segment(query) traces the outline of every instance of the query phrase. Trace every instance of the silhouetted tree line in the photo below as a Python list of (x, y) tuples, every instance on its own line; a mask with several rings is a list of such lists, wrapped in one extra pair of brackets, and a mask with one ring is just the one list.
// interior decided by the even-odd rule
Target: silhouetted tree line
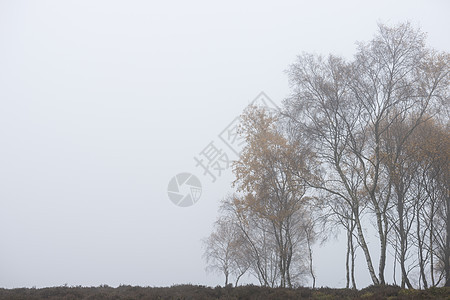
[[(242, 116), (240, 132), (247, 141), (240, 158), (233, 166), (235, 193), (227, 196), (222, 201), (219, 217), (210, 236), (204, 241), (206, 258), (209, 268), (223, 272), (227, 285), (232, 277), (236, 286), (244, 273), (254, 276), (262, 286), (292, 287), (300, 285), (309, 275), (315, 287), (312, 244), (336, 232), (336, 227), (343, 231), (347, 240), (346, 269), (347, 287), (356, 288), (354, 271), (356, 252), (362, 251), (373, 285), (386, 285), (385, 270), (388, 252), (392, 253), (394, 269), (393, 283), (410, 288), (426, 288), (445, 285), (450, 287), (450, 185), (449, 162), (450, 153), (449, 108), (449, 54), (426, 48), (424, 34), (407, 23), (392, 27), (380, 24), (377, 33), (369, 43), (357, 43), (357, 53), (351, 61), (331, 54), (327, 57), (304, 53), (287, 70), (293, 92), (284, 102), (282, 112), (276, 113), (256, 107), (248, 108)], [(378, 265), (374, 265), (373, 250), (368, 244), (368, 238), (376, 240), (379, 254)], [(368, 237), (367, 226), (374, 226), (376, 237)], [(396, 283), (397, 274), (402, 279)]]

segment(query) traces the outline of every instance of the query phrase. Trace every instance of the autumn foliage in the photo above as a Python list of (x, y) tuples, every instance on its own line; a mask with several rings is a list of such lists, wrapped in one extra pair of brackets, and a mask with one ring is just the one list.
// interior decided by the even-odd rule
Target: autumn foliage
[[(236, 192), (222, 201), (221, 216), (239, 233), (248, 270), (263, 286), (293, 287), (303, 283), (308, 276), (314, 286), (316, 277), (313, 265), (312, 243), (336, 234), (338, 228), (344, 232), (347, 239), (346, 268), (346, 286), (356, 288), (355, 271), (355, 259), (359, 251), (364, 259), (367, 270), (374, 285), (385, 285), (389, 283), (385, 275), (387, 264), (392, 264), (394, 273), (393, 283), (405, 288), (425, 288), (450, 285), (450, 234), (449, 111), (450, 55), (426, 47), (425, 34), (407, 23), (392, 27), (380, 24), (378, 32), (370, 42), (358, 43), (358, 49), (352, 61), (333, 55), (325, 56), (303, 53), (287, 71), (293, 92), (285, 101), (281, 112), (275, 113), (254, 107), (246, 111), (242, 117), (241, 134), (245, 137), (247, 144), (234, 168)], [(373, 237), (367, 233), (370, 226), (376, 231)]]

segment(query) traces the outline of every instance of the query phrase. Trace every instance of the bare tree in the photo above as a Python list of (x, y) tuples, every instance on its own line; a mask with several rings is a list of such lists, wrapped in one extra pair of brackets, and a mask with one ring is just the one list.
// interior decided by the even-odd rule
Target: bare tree
[(240, 230), (241, 254), (239, 258), (243, 260), (243, 265), (247, 267), (250, 273), (258, 280), (261, 285), (266, 286), (274, 287), (279, 278), (276, 249), (275, 244), (268, 229), (267, 222), (263, 219), (259, 218), (251, 213), (243, 207), (242, 197), (236, 194), (232, 194), (223, 199), (221, 207), (221, 213)]
[[(315, 177), (307, 181), (310, 186), (326, 192), (329, 199), (340, 201), (348, 211), (347, 215), (354, 216), (359, 242), (364, 252), (369, 272), (375, 285), (379, 282), (374, 270), (371, 256), (367, 245), (361, 218), (363, 202), (367, 196), (362, 193), (362, 181), (360, 173), (363, 168), (357, 155), (352, 154), (357, 150), (361, 149), (365, 140), (364, 132), (358, 136), (357, 132), (361, 126), (356, 122), (362, 114), (361, 105), (355, 105), (352, 101), (349, 79), (351, 78), (351, 68), (344, 60), (331, 56), (326, 60), (321, 57), (305, 54), (290, 68), (291, 81), (294, 88), (294, 95), (286, 104), (286, 114), (291, 120), (291, 125), (298, 130), (300, 140), (306, 140), (316, 155), (318, 163), (318, 170), (323, 171)], [(333, 202), (328, 206), (333, 207)]]
[(225, 278), (225, 286), (228, 285), (230, 275), (235, 275), (236, 279), (236, 285), (241, 277), (248, 269), (248, 264), (247, 259), (243, 257), (245, 254), (245, 247), (243, 247), (243, 238), (235, 223), (224, 217), (217, 219), (214, 227), (214, 231), (203, 241), (205, 250), (204, 257), (206, 259), (208, 271), (215, 271), (222, 272)]
[[(440, 55), (426, 49), (424, 34), (405, 23), (395, 27), (380, 25), (377, 35), (368, 44), (360, 43), (354, 60), (350, 62), (331, 55), (327, 58), (305, 54), (288, 70), (294, 92), (285, 104), (285, 115), (290, 118), (292, 127), (297, 129), (299, 138), (311, 145), (323, 170), (318, 180), (307, 182), (312, 186), (329, 194), (334, 201), (341, 201), (354, 222), (358, 241), (365, 256), (368, 270), (374, 284), (385, 284), (384, 274), (389, 233), (392, 223), (390, 218), (392, 207), (396, 209), (394, 225), (399, 238), (399, 259), (402, 275), (402, 284), (411, 285), (408, 281), (405, 263), (408, 249), (408, 233), (413, 222), (404, 204), (408, 193), (406, 184), (412, 179), (404, 174), (399, 175), (397, 167), (401, 160), (405, 143), (417, 125), (421, 123), (426, 112), (435, 110), (445, 97), (448, 84), (448, 56)], [(362, 211), (366, 205), (374, 215), (380, 250), (378, 271), (376, 275), (364, 232)], [(394, 137), (395, 127), (414, 115), (414, 120), (401, 135)]]

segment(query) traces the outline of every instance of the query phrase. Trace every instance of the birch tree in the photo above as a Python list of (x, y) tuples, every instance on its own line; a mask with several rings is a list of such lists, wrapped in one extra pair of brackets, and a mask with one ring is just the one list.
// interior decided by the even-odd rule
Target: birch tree
[[(401, 180), (395, 181), (396, 168), (399, 164), (406, 141), (417, 125), (424, 121), (423, 116), (430, 111), (436, 111), (447, 97), (448, 81), (448, 55), (435, 53), (425, 47), (425, 35), (407, 23), (394, 27), (379, 24), (379, 31), (369, 43), (358, 43), (358, 50), (353, 60), (349, 61), (332, 55), (325, 57), (303, 53), (288, 71), (293, 91), (292, 96), (286, 101), (285, 114), (290, 120), (291, 126), (299, 132), (299, 137), (310, 142), (323, 171), (319, 180), (307, 182), (313, 187), (326, 192), (335, 201), (341, 201), (354, 221), (358, 241), (364, 254), (368, 270), (374, 284), (386, 284), (384, 275), (390, 225), (389, 213), (394, 200), (396, 205), (396, 225), (399, 240), (402, 283), (411, 287), (406, 275), (407, 271), (403, 262), (406, 260), (408, 228), (412, 223), (403, 205), (407, 192), (405, 188), (406, 173), (398, 176)], [(378, 272), (375, 271), (371, 252), (366, 241), (362, 212), (367, 205), (375, 220), (380, 250)], [(395, 126), (413, 115), (415, 119), (396, 141), (389, 137), (388, 156), (383, 150), (383, 137), (393, 131)]]
[(274, 242), (277, 255), (278, 270), (281, 287), (292, 287), (299, 279), (300, 274), (298, 266), (302, 258), (299, 254), (305, 244), (305, 240), (312, 241), (312, 231), (305, 231), (305, 210), (307, 206), (306, 187), (299, 173), (306, 174), (304, 159), (306, 154), (302, 152), (302, 147), (297, 144), (292, 144), (284, 137), (276, 115), (271, 115), (263, 109), (252, 107), (243, 114), (241, 131), (247, 142), (239, 160), (235, 164), (233, 170), (236, 177), (235, 186), (243, 196), (240, 205), (243, 212), (259, 219), (266, 225), (267, 232)]

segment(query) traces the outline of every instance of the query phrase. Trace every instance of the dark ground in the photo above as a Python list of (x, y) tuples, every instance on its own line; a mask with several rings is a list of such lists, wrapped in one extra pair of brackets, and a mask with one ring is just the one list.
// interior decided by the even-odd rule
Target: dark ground
[(229, 287), (212, 287), (189, 285), (177, 285), (170, 287), (148, 287), (128, 286), (124, 285), (116, 288), (106, 286), (94, 287), (70, 287), (66, 286), (34, 289), (36, 288), (0, 289), (0, 299), (77, 299), (181, 299), (301, 299), (450, 299), (450, 288), (433, 288), (426, 290), (405, 290), (395, 286), (371, 286), (361, 290), (323, 288), (315, 289), (301, 287), (296, 289), (274, 288), (259, 287), (250, 285), (246, 286), (240, 286), (235, 288)]

